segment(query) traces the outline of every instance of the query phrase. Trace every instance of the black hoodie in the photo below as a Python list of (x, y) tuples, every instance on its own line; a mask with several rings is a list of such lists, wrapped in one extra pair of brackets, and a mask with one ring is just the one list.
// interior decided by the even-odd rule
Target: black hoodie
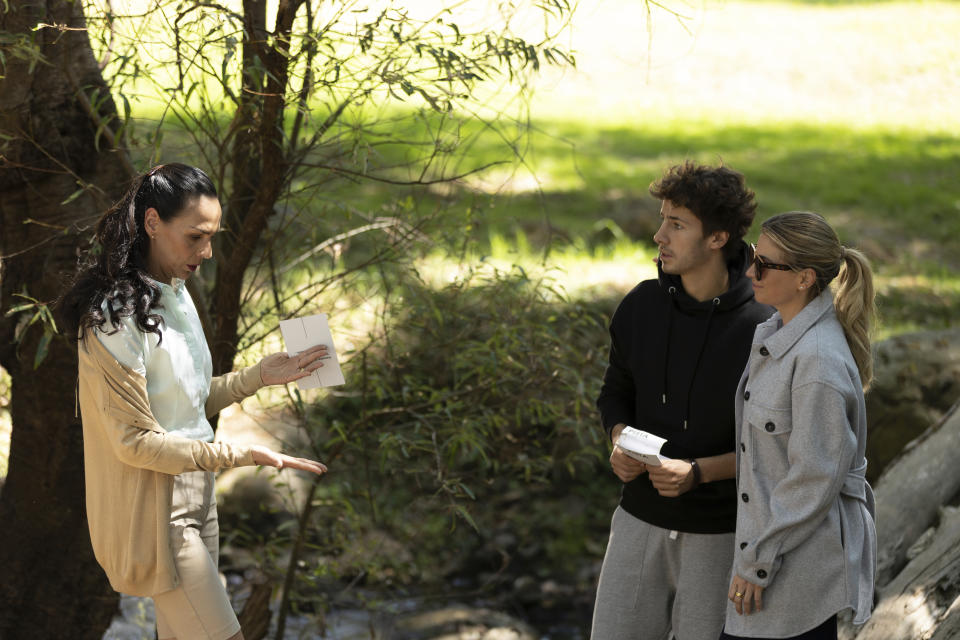
[[(659, 279), (641, 282), (622, 300), (610, 323), (611, 344), (610, 359), (598, 401), (602, 422), (608, 434), (619, 422), (668, 439), (660, 453), (670, 458), (691, 458), (712, 456), (734, 451), (735, 441), (734, 393), (748, 358), (755, 326), (773, 314), (773, 309), (755, 301), (750, 280), (746, 276), (749, 248), (743, 242), (739, 254), (728, 264), (730, 288), (717, 298), (699, 303), (684, 291), (680, 277), (659, 271)], [(636, 479), (624, 485), (620, 505), (628, 513), (658, 527), (692, 533), (722, 533), (735, 531), (737, 505), (734, 479), (706, 483), (678, 497), (660, 497), (645, 473)]]

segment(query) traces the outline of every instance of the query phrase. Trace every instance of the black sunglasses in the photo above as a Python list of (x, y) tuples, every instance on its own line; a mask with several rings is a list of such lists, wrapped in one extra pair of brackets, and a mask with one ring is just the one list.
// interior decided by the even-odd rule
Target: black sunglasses
[(763, 261), (757, 252), (756, 245), (750, 245), (753, 252), (753, 264), (755, 271), (757, 281), (762, 281), (763, 269), (772, 269), (786, 271), (795, 270), (795, 267), (790, 265), (773, 263)]

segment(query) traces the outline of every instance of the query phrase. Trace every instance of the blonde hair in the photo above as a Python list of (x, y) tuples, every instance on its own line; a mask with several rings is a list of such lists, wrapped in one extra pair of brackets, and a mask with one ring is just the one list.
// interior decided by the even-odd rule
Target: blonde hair
[(785, 260), (799, 269), (811, 268), (815, 273), (816, 279), (811, 297), (827, 290), (834, 279), (839, 277), (833, 299), (838, 319), (842, 325), (846, 339), (858, 368), (863, 388), (868, 388), (873, 377), (873, 368), (870, 337), (876, 315), (875, 298), (872, 272), (868, 258), (858, 250), (842, 246), (835, 232), (821, 215), (809, 212), (789, 212), (774, 216), (763, 223), (761, 232), (784, 253)]

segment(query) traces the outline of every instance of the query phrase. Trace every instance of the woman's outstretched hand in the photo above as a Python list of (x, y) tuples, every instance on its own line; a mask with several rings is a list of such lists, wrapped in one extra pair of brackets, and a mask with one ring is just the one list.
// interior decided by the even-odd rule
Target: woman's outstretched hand
[(319, 475), (321, 475), (327, 472), (327, 467), (320, 462), (304, 458), (298, 458), (274, 451), (266, 447), (260, 446), (252, 446), (254, 464), (262, 466), (271, 466), (279, 469), (290, 468), (306, 471)]
[(267, 356), (260, 362), (260, 375), (262, 383), (266, 386), (284, 384), (309, 376), (315, 370), (323, 366), (322, 359), (328, 356), (328, 347), (324, 345), (318, 345), (291, 357), (284, 353), (278, 353)]

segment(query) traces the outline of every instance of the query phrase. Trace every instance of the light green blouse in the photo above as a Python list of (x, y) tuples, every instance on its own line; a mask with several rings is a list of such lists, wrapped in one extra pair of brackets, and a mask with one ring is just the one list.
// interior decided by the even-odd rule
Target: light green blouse
[[(141, 332), (132, 316), (121, 318), (122, 324), (116, 332), (110, 333), (112, 326), (108, 321), (96, 334), (100, 341), (119, 362), (145, 376), (151, 412), (165, 430), (187, 438), (209, 442), (214, 440), (214, 432), (205, 414), (205, 404), (209, 394), (212, 372), (212, 359), (196, 309), (183, 280), (174, 279), (173, 286), (157, 282), (161, 289), (160, 306), (154, 307), (153, 312), (159, 314), (163, 321), (161, 326), (162, 340), (155, 334)], [(106, 299), (102, 307), (106, 314)]]

